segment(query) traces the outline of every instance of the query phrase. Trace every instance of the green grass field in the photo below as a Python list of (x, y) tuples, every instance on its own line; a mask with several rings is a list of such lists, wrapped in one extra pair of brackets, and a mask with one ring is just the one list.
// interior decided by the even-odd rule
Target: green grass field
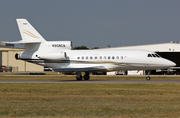
[[(136, 117), (141, 118), (147, 118), (168, 117), (175, 118), (180, 116), (180, 84), (79, 84), (74, 84), (0, 84), (0, 117), (64, 117), (89, 117), (87, 118), (96, 117), (107, 117), (105, 118), (113, 117), (132, 118)], [(0, 79), (74, 79), (75, 76), (5, 76), (1, 75)], [(106, 77), (100, 76), (92, 76), (91, 80), (92, 79), (115, 79), (120, 78), (120, 76), (113, 78), (105, 76)], [(146, 78), (140, 77), (134, 77), (134, 79), (144, 79)], [(159, 79), (171, 79), (169, 77), (163, 77)], [(133, 77), (128, 77), (123, 79), (133, 79)], [(158, 79), (157, 77), (153, 79)], [(175, 78), (178, 79), (178, 77)]]

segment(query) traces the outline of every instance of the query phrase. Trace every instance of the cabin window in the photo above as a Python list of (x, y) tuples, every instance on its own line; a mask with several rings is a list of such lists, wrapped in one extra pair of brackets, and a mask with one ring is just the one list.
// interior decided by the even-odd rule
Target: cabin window
[(112, 57), (108, 56), (108, 60), (109, 59)]
[(102, 56), (100, 56), (100, 59), (102, 59)]
[(88, 59), (88, 56), (86, 56), (86, 59)]
[(77, 57), (77, 59), (80, 59), (80, 57)]
[(90, 58), (91, 59), (93, 59), (92, 55)]
[(106, 59), (106, 56), (104, 56), (104, 59)]
[(114, 59), (114, 56), (112, 56), (112, 59)]
[(97, 56), (95, 56), (95, 59), (97, 59)]
[(84, 56), (82, 56), (82, 59), (84, 59)]
[(121, 59), (123, 59), (123, 56), (121, 56)]

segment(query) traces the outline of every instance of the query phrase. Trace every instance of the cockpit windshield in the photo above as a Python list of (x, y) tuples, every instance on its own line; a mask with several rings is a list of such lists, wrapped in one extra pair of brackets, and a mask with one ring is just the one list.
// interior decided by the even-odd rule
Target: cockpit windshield
[(152, 55), (150, 54), (148, 54), (148, 57), (152, 57)]
[(151, 55), (154, 57), (156, 57), (156, 55), (154, 54)]
[(156, 54), (154, 54), (158, 57), (160, 57), (160, 55)]
[(153, 57), (160, 58), (161, 56), (155, 53), (153, 54), (148, 54), (147, 57)]

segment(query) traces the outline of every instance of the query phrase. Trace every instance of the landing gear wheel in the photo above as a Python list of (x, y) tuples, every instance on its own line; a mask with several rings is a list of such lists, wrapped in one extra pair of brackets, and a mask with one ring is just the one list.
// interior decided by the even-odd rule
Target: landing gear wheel
[(82, 75), (78, 76), (76, 76), (76, 78), (79, 82), (80, 81), (82, 80)]
[(89, 72), (85, 72), (84, 79), (85, 80), (89, 80), (90, 76), (89, 77)]
[(147, 79), (145, 80), (148, 80), (149, 82), (150, 78), (149, 76), (145, 78)]
[(90, 76), (88, 75), (84, 75), (84, 80), (89, 80)]

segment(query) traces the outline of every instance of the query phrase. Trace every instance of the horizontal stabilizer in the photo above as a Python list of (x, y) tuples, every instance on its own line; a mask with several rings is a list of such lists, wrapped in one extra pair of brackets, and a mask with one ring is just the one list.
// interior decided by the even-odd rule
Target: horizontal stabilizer
[(30, 41), (22, 40), (18, 40), (20, 41), (10, 42), (5, 42), (8, 44), (23, 44), (30, 43), (28, 44), (33, 43), (41, 43), (41, 41)]

